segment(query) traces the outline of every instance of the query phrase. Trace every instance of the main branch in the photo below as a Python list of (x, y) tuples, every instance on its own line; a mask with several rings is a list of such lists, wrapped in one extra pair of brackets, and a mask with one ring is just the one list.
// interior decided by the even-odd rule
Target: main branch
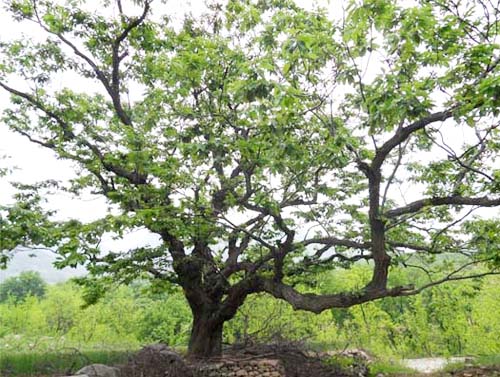
[(383, 215), (388, 218), (392, 218), (407, 214), (415, 213), (426, 207), (434, 206), (453, 205), (471, 205), (483, 207), (489, 207), (500, 206), (500, 198), (492, 199), (486, 196), (482, 197), (466, 197), (455, 195), (456, 196), (441, 197), (422, 199), (413, 202), (405, 206), (386, 211)]

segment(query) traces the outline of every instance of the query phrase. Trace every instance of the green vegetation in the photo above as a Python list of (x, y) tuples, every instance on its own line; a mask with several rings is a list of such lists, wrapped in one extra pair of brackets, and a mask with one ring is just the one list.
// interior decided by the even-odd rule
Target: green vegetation
[(392, 361), (378, 360), (369, 365), (369, 376), (374, 377), (380, 374), (389, 375), (393, 374), (402, 375), (402, 374), (407, 375), (412, 375), (418, 373), (414, 370), (406, 367), (397, 361), (391, 360)]
[[(278, 301), (267, 295), (254, 295), (241, 307), (236, 317), (226, 324), (224, 343), (264, 342), (290, 340), (305, 342), (307, 346), (320, 351), (360, 347), (378, 358), (370, 367), (370, 374), (387, 373), (412, 374), (412, 370), (402, 367), (396, 360), (403, 357), (477, 355), (477, 365), (500, 365), (500, 346), (497, 338), (500, 331), (500, 277), (492, 277), (481, 281), (463, 281), (437, 287), (418, 296), (393, 298), (370, 302), (347, 309), (332, 309), (318, 315), (303, 311), (294, 311), (286, 302)], [(138, 281), (128, 286), (116, 287), (90, 306), (83, 299), (89, 295), (85, 288), (70, 282), (48, 286), (44, 297), (29, 296), (22, 300), (9, 299), (0, 304), (0, 375), (35, 375), (73, 372), (89, 363), (119, 363), (125, 361), (131, 352), (146, 344), (164, 342), (182, 351), (187, 349), (191, 324), (191, 313), (182, 292), (174, 291), (157, 293), (146, 281)], [(344, 289), (363, 282), (370, 271), (370, 267), (358, 264), (351, 269), (324, 273), (308, 289), (319, 292)], [(394, 279), (407, 271), (400, 270), (393, 273)]]
[[(266, 295), (255, 295), (244, 304), (235, 318), (226, 324), (224, 343), (290, 340), (302, 341), (319, 350), (361, 348), (383, 358), (402, 357), (500, 354), (498, 335), (500, 331), (500, 319), (494, 314), (500, 312), (500, 278), (491, 278), (483, 281), (465, 281), (438, 287), (419, 296), (394, 298), (371, 302), (347, 309), (334, 309), (317, 315), (303, 311), (295, 311), (283, 301), (277, 301)], [(77, 349), (82, 352), (134, 350), (145, 344), (161, 342), (183, 349), (188, 343), (191, 321), (191, 316), (186, 300), (180, 292), (152, 293), (146, 282), (137, 282), (128, 287), (120, 287), (109, 292), (95, 304), (89, 306), (83, 301), (84, 289), (71, 282), (50, 286), (44, 298), (30, 297), (21, 302), (8, 300), (0, 305), (0, 356), (65, 352), (69, 349)], [(315, 290), (345, 289), (340, 284), (354, 284), (369, 273), (369, 267), (358, 265), (349, 270), (325, 274)]]
[[(442, 286), (425, 292), (419, 296), (392, 298), (371, 302), (347, 309), (335, 309), (316, 315), (301, 311), (296, 312), (284, 302), (274, 300), (270, 297), (260, 296), (251, 299), (241, 309), (236, 317), (226, 327), (227, 339), (231, 341), (243, 338), (245, 333), (269, 341), (275, 336), (298, 340), (305, 340), (319, 349), (325, 350), (351, 348), (361, 348), (383, 357), (409, 357), (467, 355), (488, 355), (500, 353), (500, 343), (497, 335), (500, 330), (500, 319), (497, 314), (500, 310), (500, 279), (495, 277), (484, 281), (465, 281)], [(367, 266), (358, 265), (350, 270), (333, 272), (320, 276), (316, 290), (325, 291), (345, 289), (351, 285), (362, 284), (369, 274), (371, 269)], [(401, 278), (407, 272), (401, 270), (393, 272), (393, 279)], [(425, 278), (423, 274), (412, 276), (417, 281)]]
[(31, 271), (21, 272), (19, 276), (9, 278), (0, 284), (0, 303), (6, 301), (7, 299), (11, 299), (15, 301), (23, 301), (27, 296), (44, 297), (46, 289), (46, 284), (41, 277), (39, 273)]
[(87, 365), (94, 363), (99, 363), (109, 365), (125, 362), (130, 354), (130, 351), (110, 351), (106, 350), (86, 351), (82, 351), (75, 349), (62, 349), (57, 352), (47, 352), (41, 353), (37, 352), (23, 353), (16, 352), (12, 353), (6, 352), (0, 356), (0, 375), (51, 375), (63, 373), (68, 374), (76, 371)]
[(476, 357), (472, 358), (471, 360), (459, 362), (454, 362), (447, 365), (444, 369), (444, 371), (453, 374), (457, 371), (462, 370), (468, 366), (487, 367), (496, 367), (500, 366), (500, 354), (493, 354), (489, 355), (483, 355)]
[(473, 362), (478, 365), (485, 366), (499, 366), (500, 364), (500, 354), (493, 354), (491, 355), (485, 355), (477, 357)]

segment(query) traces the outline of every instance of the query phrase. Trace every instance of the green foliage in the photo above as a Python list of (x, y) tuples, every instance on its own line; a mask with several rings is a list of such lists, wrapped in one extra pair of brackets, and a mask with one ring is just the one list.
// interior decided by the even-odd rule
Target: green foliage
[(330, 313), (326, 312), (319, 315), (303, 311), (295, 312), (286, 302), (276, 300), (267, 295), (258, 295), (250, 297), (247, 301), (240, 309), (236, 317), (230, 321), (225, 325), (224, 332), (225, 342), (243, 344), (256, 341), (263, 342), (271, 342), (285, 340), (289, 340), (311, 342), (322, 342), (321, 334), (334, 332), (335, 324)]
[(65, 336), (76, 323), (78, 314), (81, 310), (82, 305), (81, 292), (77, 287), (69, 283), (56, 285), (50, 287), (44, 300), (42, 300), (40, 304), (45, 317), (47, 335), (54, 336)]
[(402, 365), (398, 362), (393, 360), (387, 361), (383, 360), (378, 360), (374, 362), (369, 364), (369, 377), (375, 377), (380, 374), (389, 375), (401, 375), (410, 376), (418, 373), (414, 370), (406, 367)]
[(139, 299), (142, 307), (142, 311), (138, 321), (138, 337), (143, 342), (151, 343), (160, 342), (168, 344), (170, 346), (182, 346), (187, 344), (191, 328), (191, 313), (184, 297), (179, 291), (174, 294), (162, 295), (151, 300), (152, 299)]
[[(381, 357), (381, 361), (371, 366), (371, 373), (402, 371), (394, 362), (382, 361), (392, 358), (425, 356), (476, 355), (487, 364), (495, 364), (497, 360), (488, 355), (499, 353), (497, 336), (500, 324), (497, 315), (500, 301), (499, 278), (491, 278), (479, 284), (475, 282), (461, 282), (433, 289), (420, 296), (389, 299), (368, 303), (348, 309), (336, 309), (317, 315), (302, 311), (294, 311), (285, 303), (264, 295), (252, 296), (239, 311), (236, 318), (226, 323), (225, 343), (243, 343), (291, 340), (303, 342), (316, 349), (325, 350), (361, 348)], [(81, 365), (93, 361), (105, 360), (110, 354), (123, 355), (122, 350), (133, 350), (145, 344), (163, 342), (181, 349), (187, 345), (192, 318), (189, 308), (181, 292), (163, 293), (151, 293), (147, 283), (138, 281), (131, 286), (110, 290), (97, 302), (90, 306), (84, 306), (82, 287), (68, 282), (48, 287), (46, 295), (42, 298), (29, 297), (23, 301), (8, 300), (0, 304), (0, 372), (11, 370), (19, 372), (61, 370), (70, 364)], [(362, 281), (369, 268), (357, 265), (347, 272), (339, 271), (317, 277), (322, 284), (316, 290), (343, 290)], [(396, 275), (405, 275), (407, 271), (401, 270)], [(78, 349), (78, 352), (68, 353), (68, 349)], [(418, 275), (416, 279), (425, 279), (424, 275)]]
[(500, 354), (495, 354), (497, 355), (489, 355), (481, 356), (474, 360), (474, 362), (478, 365), (487, 365), (496, 366), (500, 365)]
[(131, 353), (130, 351), (118, 351), (96, 350), (92, 351), (88, 350), (82, 351), (75, 350), (71, 351), (64, 351), (55, 352), (5, 353), (0, 356), (0, 372), (10, 375), (30, 376), (35, 375), (58, 375), (62, 373), (73, 373), (85, 366), (96, 363), (108, 365), (112, 365), (126, 362)]
[(22, 301), (30, 296), (38, 297), (40, 298), (44, 296), (46, 291), (46, 284), (43, 280), (38, 272), (31, 271), (27, 271), (21, 273), (17, 276), (6, 279), (4, 282), (0, 284), (0, 302), (3, 302), (11, 298), (15, 301)]
[[(366, 349), (383, 358), (391, 357), (410, 357), (468, 355), (486, 355), (498, 353), (498, 341), (495, 333), (499, 323), (497, 312), (498, 302), (500, 298), (498, 288), (499, 278), (491, 278), (482, 283), (475, 281), (461, 282), (435, 288), (415, 297), (391, 298), (364, 304), (347, 309), (333, 309), (318, 316), (302, 311), (295, 312), (283, 302), (277, 302), (269, 297), (252, 297), (240, 310), (237, 316), (226, 325), (225, 331), (227, 342), (269, 341), (281, 337), (307, 342), (315, 347), (326, 350), (350, 348), (359, 348)], [(317, 277), (319, 290), (327, 292), (343, 291), (351, 289), (365, 280), (370, 271), (368, 266), (357, 265), (350, 270), (324, 274)], [(392, 275), (396, 279), (407, 278), (408, 271), (398, 270)], [(427, 279), (424, 273), (411, 274), (415, 282)]]
[[(496, 289), (494, 283), (483, 286), (470, 308), (470, 317), (467, 324), (467, 339), (470, 350), (474, 350), (474, 352), (481, 355), (498, 354), (500, 351), (500, 345), (498, 341), (491, 338), (490, 334), (497, 334), (500, 329), (497, 312), (498, 313), (500, 309), (500, 300), (498, 287)], [(498, 284), (500, 280), (496, 279), (492, 282)]]

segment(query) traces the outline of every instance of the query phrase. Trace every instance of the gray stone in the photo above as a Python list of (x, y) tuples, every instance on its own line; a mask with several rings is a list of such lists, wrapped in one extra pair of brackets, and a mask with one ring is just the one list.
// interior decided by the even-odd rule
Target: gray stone
[(166, 345), (167, 344), (158, 343), (157, 344), (149, 345), (143, 348), (140, 352), (143, 353), (148, 353), (161, 355), (162, 359), (168, 359), (172, 363), (176, 362), (180, 363), (184, 363), (184, 362), (181, 356)]
[(102, 364), (91, 364), (81, 369), (74, 374), (80, 376), (86, 375), (88, 377), (120, 377), (120, 372), (118, 368), (112, 367)]

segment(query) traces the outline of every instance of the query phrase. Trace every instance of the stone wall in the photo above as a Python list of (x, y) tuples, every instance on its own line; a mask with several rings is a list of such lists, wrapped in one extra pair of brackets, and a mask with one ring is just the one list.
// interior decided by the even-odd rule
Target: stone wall
[(207, 360), (187, 360), (165, 345), (155, 344), (144, 348), (129, 359), (128, 363), (114, 367), (109, 367), (101, 365), (91, 365), (78, 372), (83, 377), (214, 377), (366, 377), (368, 370), (365, 363), (353, 363), (352, 368), (342, 368), (337, 364), (324, 363), (319, 355), (308, 353), (300, 349), (289, 346), (280, 348), (268, 346), (254, 349), (247, 348), (244, 352), (228, 353), (222, 358)]
[(248, 360), (229, 360), (225, 359), (218, 362), (198, 366), (193, 369), (193, 373), (195, 377), (276, 377), (285, 377), (285, 370), (282, 364), (279, 360), (268, 359)]

